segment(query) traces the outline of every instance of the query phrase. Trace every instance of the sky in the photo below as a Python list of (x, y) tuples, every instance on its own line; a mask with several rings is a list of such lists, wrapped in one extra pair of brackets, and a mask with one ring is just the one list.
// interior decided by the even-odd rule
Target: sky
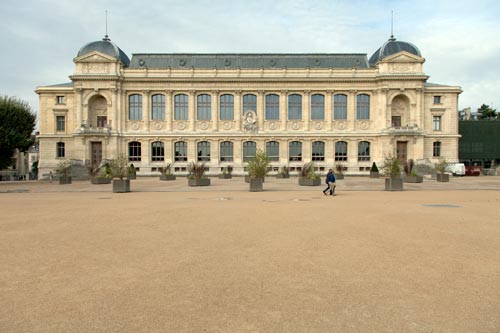
[(73, 59), (83, 45), (103, 38), (106, 33), (106, 11), (108, 12), (107, 31), (110, 38), (131, 58), (133, 53), (366, 53), (368, 58), (391, 36), (391, 12), (393, 12), (393, 32), (396, 39), (416, 44), (425, 59), (424, 72), (430, 76), (428, 82), (462, 87), (463, 92), (459, 97), (459, 110), (470, 106), (474, 112), (483, 102), (500, 111), (500, 2), (485, 0), (466, 1), (456, 0), (385, 1), (337, 0), (322, 1), (292, 0), (182, 0), (144, 0), (131, 2), (119, 0), (26, 0), (22, 1), (0, 0), (0, 95), (14, 96), (28, 102), (34, 111), (38, 112), (38, 96), (35, 92), (35, 87), (70, 82), (68, 76), (74, 72)]

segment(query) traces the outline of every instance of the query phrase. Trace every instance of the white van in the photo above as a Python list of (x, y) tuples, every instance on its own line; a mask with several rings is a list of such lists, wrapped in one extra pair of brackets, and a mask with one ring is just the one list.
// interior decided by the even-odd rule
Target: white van
[(462, 163), (452, 163), (447, 166), (446, 171), (454, 176), (465, 176), (465, 165)]

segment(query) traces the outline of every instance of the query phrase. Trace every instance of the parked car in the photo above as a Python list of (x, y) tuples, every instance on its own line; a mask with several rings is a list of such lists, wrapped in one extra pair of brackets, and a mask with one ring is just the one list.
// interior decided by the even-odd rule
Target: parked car
[(481, 166), (467, 166), (466, 168), (465, 175), (468, 176), (478, 176), (481, 174), (482, 168)]
[(465, 163), (450, 163), (446, 168), (446, 172), (449, 173), (450, 173), (454, 176), (465, 176), (466, 174), (466, 168), (464, 164)]

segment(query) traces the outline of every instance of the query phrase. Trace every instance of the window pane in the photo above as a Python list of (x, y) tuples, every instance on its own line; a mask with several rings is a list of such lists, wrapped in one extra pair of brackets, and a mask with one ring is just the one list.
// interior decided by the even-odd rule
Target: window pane
[(347, 161), (347, 142), (340, 141), (335, 143), (335, 160), (338, 161)]
[(197, 120), (211, 120), (211, 96), (207, 94), (197, 95)]
[(141, 143), (139, 142), (134, 141), (129, 143), (129, 161), (141, 161)]
[(234, 95), (225, 94), (220, 96), (220, 120), (233, 120), (234, 118)]
[(174, 97), (174, 119), (177, 120), (187, 120), (188, 118), (188, 96), (184, 94), (179, 94)]
[(324, 161), (325, 157), (324, 154), (325, 149), (325, 145), (324, 142), (320, 141), (316, 141), (312, 143), (312, 160), (315, 161)]
[(294, 141), (289, 143), (289, 161), (301, 161), (302, 159), (302, 143), (297, 141)]
[(210, 143), (206, 141), (202, 141), (197, 144), (197, 149), (198, 153), (197, 155), (198, 161), (203, 162), (209, 162), (210, 160)]
[(223, 162), (229, 162), (233, 161), (233, 143), (228, 141), (224, 141), (226, 142), (221, 142), (220, 147), (220, 161)]
[(243, 161), (246, 162), (256, 156), (256, 143), (252, 141), (247, 141), (243, 143)]
[(163, 142), (158, 141), (151, 143), (151, 152), (152, 160), (153, 162), (164, 161), (164, 146)]
[(436, 131), (440, 131), (441, 129), (441, 116), (433, 116), (433, 130)]
[(160, 94), (157, 94), (152, 96), (152, 120), (158, 120), (162, 121), (165, 120), (165, 96)]
[(357, 119), (360, 120), (369, 119), (370, 117), (370, 96), (365, 94), (361, 94), (357, 96)]
[(65, 116), (56, 116), (56, 130), (59, 131), (65, 131)]
[(175, 155), (174, 160), (178, 162), (186, 162), (187, 160), (187, 143), (183, 141), (179, 141), (181, 142), (176, 142), (174, 145), (174, 153)]
[(279, 161), (279, 143), (274, 141), (271, 141), (266, 143), (266, 155), (270, 160), (271, 161)]
[(370, 159), (370, 143), (365, 141), (363, 141), (358, 144), (358, 161), (369, 161)]
[(314, 120), (324, 120), (324, 96), (320, 94), (315, 94), (311, 96), (311, 119)]
[(347, 96), (342, 94), (338, 94), (334, 96), (334, 119), (337, 120), (346, 120), (347, 118)]
[(279, 120), (279, 96), (274, 94), (272, 94), (266, 96), (266, 120)]
[(442, 155), (440, 154), (441, 148), (441, 142), (433, 142), (433, 156), (435, 157), (439, 157)]
[(293, 94), (288, 96), (288, 119), (291, 120), (301, 120), (302, 118), (302, 96), (297, 94)]
[(63, 142), (58, 142), (56, 145), (56, 156), (57, 158), (61, 158), (65, 157), (65, 143)]
[(136, 94), (134, 94), (129, 96), (129, 120), (142, 120), (142, 95)]
[(252, 94), (247, 94), (243, 96), (243, 114), (247, 111), (251, 110), (256, 112), (257, 110), (257, 96)]

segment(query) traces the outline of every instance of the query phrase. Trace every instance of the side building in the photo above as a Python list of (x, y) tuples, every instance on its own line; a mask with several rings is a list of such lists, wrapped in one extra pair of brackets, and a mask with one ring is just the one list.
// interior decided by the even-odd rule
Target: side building
[(172, 170), (179, 174), (186, 173), (188, 162), (197, 161), (206, 162), (211, 174), (218, 174), (223, 167), (231, 165), (235, 174), (244, 174), (246, 162), (259, 150), (266, 151), (274, 171), (285, 165), (297, 172), (305, 162), (313, 161), (319, 173), (341, 163), (347, 174), (360, 175), (368, 174), (372, 161), (380, 165), (387, 154), (395, 154), (403, 161), (410, 159), (435, 162), (441, 156), (452, 162), (458, 161), (458, 97), (461, 87), (431, 84), (423, 70), (424, 59), (416, 45), (391, 38), (368, 59), (366, 54), (134, 54), (131, 59), (106, 36), (102, 40), (85, 44), (74, 59), (75, 70), (69, 83), (36, 88), (40, 98), (40, 147), (39, 174), (43, 176), (55, 168), (61, 159), (72, 159), (96, 165), (103, 160), (125, 154), (138, 170), (138, 175), (154, 175), (165, 163), (172, 163)]

